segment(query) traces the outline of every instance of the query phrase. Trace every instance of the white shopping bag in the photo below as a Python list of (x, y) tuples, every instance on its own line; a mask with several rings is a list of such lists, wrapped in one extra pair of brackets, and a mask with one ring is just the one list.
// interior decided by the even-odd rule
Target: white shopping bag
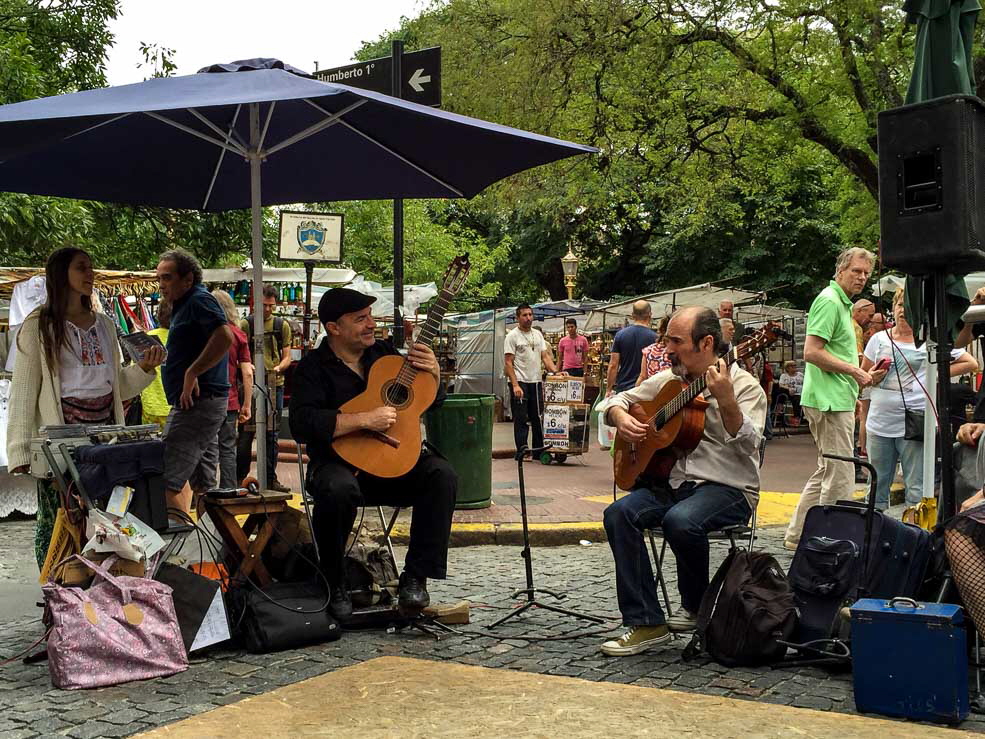
[(613, 445), (616, 433), (616, 428), (605, 424), (605, 413), (608, 406), (607, 399), (603, 396), (598, 399), (593, 409), (598, 412), (597, 435), (600, 448), (604, 450), (610, 449)]

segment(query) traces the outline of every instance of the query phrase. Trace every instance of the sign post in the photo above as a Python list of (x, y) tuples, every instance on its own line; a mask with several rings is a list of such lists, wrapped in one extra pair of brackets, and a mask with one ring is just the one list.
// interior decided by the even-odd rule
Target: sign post
[(305, 300), (303, 324), (302, 356), (306, 355), (311, 345), (311, 310), (313, 271), (316, 262), (339, 264), (342, 259), (342, 247), (344, 214), (289, 211), (281, 211), (280, 220), (278, 258), (287, 261), (302, 261), (305, 267), (306, 275)]
[[(404, 278), (403, 261), (403, 200), (398, 198), (393, 200), (393, 239), (394, 243), (393, 254), (393, 295), (394, 315), (393, 338), (394, 344), (398, 349), (404, 345), (404, 327), (402, 314)], [(392, 76), (391, 81), (392, 87), (391, 94), (396, 97), (401, 97), (401, 89), (403, 50), (403, 40), (392, 40)]]
[[(341, 84), (382, 93), (423, 105), (437, 107), (441, 102), (441, 48), (436, 47), (404, 53), (402, 40), (392, 40), (391, 45), (391, 56), (374, 59), (339, 67), (318, 70), (313, 74), (321, 81)], [(403, 302), (404, 276), (403, 253), (403, 200), (396, 197), (393, 201), (393, 284), (394, 321), (393, 336), (395, 346), (400, 347), (404, 342), (404, 327), (401, 309)]]

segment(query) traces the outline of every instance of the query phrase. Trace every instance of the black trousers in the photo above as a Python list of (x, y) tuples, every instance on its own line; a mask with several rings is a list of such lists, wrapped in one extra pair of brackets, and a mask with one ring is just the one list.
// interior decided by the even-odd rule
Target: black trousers
[(517, 451), (523, 446), (528, 445), (528, 424), (533, 436), (530, 448), (538, 448), (543, 446), (542, 414), (543, 410), (543, 383), (534, 383), (518, 382), (524, 394), (522, 399), (517, 399), (511, 388), (511, 410), (513, 418), (515, 444)]
[(326, 462), (312, 466), (308, 473), (307, 490), (315, 501), (313, 515), (314, 533), (319, 549), (322, 570), (330, 584), (337, 585), (342, 582), (345, 547), (359, 507), (379, 505), (413, 507), (409, 546), (405, 561), (404, 570), (417, 577), (442, 579), (446, 577), (448, 545), (457, 492), (458, 478), (450, 464), (437, 455), (423, 454), (413, 469), (404, 476), (396, 478), (380, 478), (361, 472), (354, 474), (352, 468), (341, 462)]

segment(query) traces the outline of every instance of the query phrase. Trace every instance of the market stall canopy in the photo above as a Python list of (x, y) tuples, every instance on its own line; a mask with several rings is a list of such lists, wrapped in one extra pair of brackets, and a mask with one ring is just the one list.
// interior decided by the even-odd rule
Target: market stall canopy
[(626, 300), (601, 306), (592, 310), (582, 329), (588, 332), (602, 330), (603, 327), (619, 328), (631, 316), (633, 303), (641, 299), (650, 302), (654, 320), (671, 313), (677, 308), (688, 305), (702, 305), (717, 312), (720, 301), (731, 301), (734, 305), (736, 319), (743, 323), (754, 323), (788, 317), (801, 317), (804, 311), (790, 307), (765, 304), (765, 293), (715, 286), (711, 282), (698, 285), (634, 297)]
[[(157, 292), (159, 286), (155, 272), (145, 271), (129, 271), (95, 270), (95, 287), (104, 295), (123, 295), (146, 294)], [(42, 267), (33, 268), (23, 267), (0, 267), (0, 296), (9, 297), (15, 285), (36, 276), (44, 276), (46, 270)]]
[[(392, 320), (394, 312), (392, 286), (366, 280), (361, 276), (356, 276), (345, 286), (349, 288), (378, 298), (372, 306), (372, 313), (374, 317)], [(406, 317), (410, 318), (414, 317), (421, 305), (435, 297), (438, 293), (436, 283), (431, 282), (419, 285), (404, 285), (404, 302), (401, 313)], [(312, 290), (312, 309), (316, 313), (315, 307), (328, 286), (314, 286)]]
[[(898, 290), (904, 287), (906, 281), (906, 277), (901, 275), (885, 275), (878, 280), (873, 287), (873, 294), (879, 296), (886, 295), (891, 296)], [(985, 272), (975, 272), (965, 275), (963, 278), (968, 295), (974, 295), (978, 289), (985, 286)]]
[[(356, 273), (353, 269), (334, 268), (323, 268), (315, 267), (312, 281), (313, 285), (336, 286), (346, 285), (356, 277)], [(254, 274), (252, 266), (230, 268), (210, 269), (203, 270), (203, 281), (208, 283), (219, 282), (237, 282), (241, 280), (247, 280), (252, 281)], [(285, 282), (305, 284), (306, 280), (306, 274), (304, 268), (284, 268), (263, 266), (263, 279), (267, 282)]]
[[(544, 321), (554, 318), (588, 313), (594, 309), (604, 305), (603, 301), (589, 300), (560, 300), (533, 304), (531, 307), (534, 313), (534, 321)], [(508, 308), (509, 313), (506, 318), (508, 324), (516, 323), (515, 308)]]

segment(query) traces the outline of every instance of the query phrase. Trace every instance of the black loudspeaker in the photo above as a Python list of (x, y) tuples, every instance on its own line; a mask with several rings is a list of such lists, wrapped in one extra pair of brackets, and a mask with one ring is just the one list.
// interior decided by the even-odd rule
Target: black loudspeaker
[(952, 95), (881, 112), (878, 117), (879, 189), (882, 266), (915, 275), (942, 271), (952, 274), (963, 274), (985, 268), (985, 252), (982, 245), (985, 228), (985, 103), (976, 96)]

